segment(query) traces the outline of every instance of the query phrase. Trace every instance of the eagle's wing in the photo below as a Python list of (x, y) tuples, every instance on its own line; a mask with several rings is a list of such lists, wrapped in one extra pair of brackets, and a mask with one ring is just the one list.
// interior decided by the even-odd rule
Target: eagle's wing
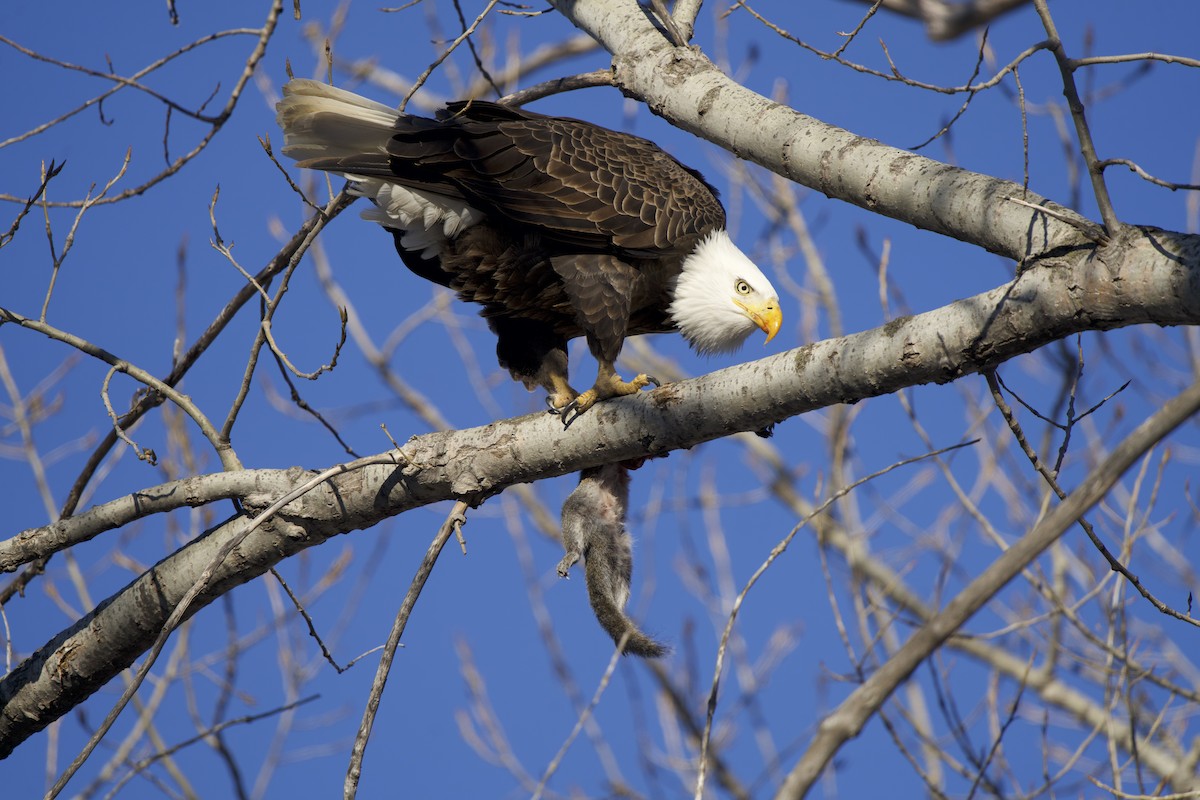
[(543, 116), (490, 103), (451, 103), (445, 118), (436, 122), (402, 116), (387, 147), (392, 174), (400, 179), (432, 187), (453, 183), (470, 203), (522, 226), (531, 226), (552, 240), (594, 251), (608, 251), (614, 246), (629, 253), (661, 253), (724, 225), (726, 215), (712, 188), (700, 176), (645, 139), (571, 119)]

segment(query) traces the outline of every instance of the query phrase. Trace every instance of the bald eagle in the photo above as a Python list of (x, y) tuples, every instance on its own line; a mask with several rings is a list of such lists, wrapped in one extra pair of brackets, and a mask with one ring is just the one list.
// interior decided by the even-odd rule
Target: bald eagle
[[(499, 364), (531, 390), (542, 386), (549, 394), (548, 403), (568, 421), (603, 399), (631, 394), (655, 380), (644, 374), (625, 382), (614, 367), (626, 335), (678, 331), (700, 353), (732, 352), (757, 328), (773, 339), (782, 322), (777, 293), (758, 267), (737, 248), (725, 230), (725, 213), (714, 189), (697, 172), (679, 163), (650, 141), (574, 119), (546, 116), (491, 102), (452, 102), (433, 119), (401, 114), (388, 106), (315, 81), (296, 79), (285, 85), (276, 116), (284, 135), (283, 153), (303, 167), (340, 174), (351, 182), (351, 191), (374, 202), (363, 215), (392, 232), (400, 258), (417, 275), (454, 290), (461, 299), (482, 305), (481, 313), (496, 335)], [(580, 395), (568, 383), (567, 341), (583, 335), (599, 365), (594, 387)]]

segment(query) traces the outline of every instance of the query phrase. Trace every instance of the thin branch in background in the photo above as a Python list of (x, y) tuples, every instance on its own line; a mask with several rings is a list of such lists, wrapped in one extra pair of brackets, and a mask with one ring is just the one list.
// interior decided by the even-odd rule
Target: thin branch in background
[[(544, 567), (535, 561), (530, 541), (529, 526), (521, 510), (531, 519), (537, 532), (548, 540), (558, 542), (559, 522), (531, 485), (519, 485), (505, 491), (499, 498), (529, 598), (531, 612), (557, 684), (576, 715), (582, 715), (587, 702), (574, 676), (570, 660), (557, 633), (546, 603)], [(593, 750), (602, 765), (609, 784), (615, 787), (628, 785), (621, 772), (619, 763), (593, 715), (586, 723), (586, 731)]]
[[(493, 72), (495, 83), (500, 86), (507, 86), (541, 70), (554, 66), (565, 60), (596, 52), (599, 44), (589, 36), (582, 34), (562, 41), (544, 44), (525, 54), (511, 65)], [(407, 96), (412, 87), (412, 81), (380, 64), (376, 58), (345, 60), (335, 58), (335, 66), (356, 80), (360, 80), (401, 97)], [(442, 96), (427, 87), (422, 96), (411, 99), (410, 104), (419, 106), (422, 110), (432, 112), (440, 108), (451, 98)], [(487, 92), (491, 85), (481, 76), (460, 94), (464, 97), (478, 97)], [(561, 85), (564, 91), (576, 85), (572, 77), (547, 81), (539, 86), (545, 87)], [(315, 24), (305, 29), (305, 36), (312, 42), (322, 35), (320, 27)], [(598, 70), (597, 73), (608, 73), (610, 77), (606, 84), (611, 86), (611, 70)], [(520, 96), (536, 87), (530, 87), (514, 93)], [(536, 96), (545, 96), (557, 92), (547, 91)], [(599, 85), (594, 83), (581, 83), (578, 85)], [(511, 13), (499, 9), (498, 14)], [(585, 73), (582, 78), (595, 73)]]
[[(238, 635), (235, 603), (230, 595), (222, 596), (222, 606), (226, 639), (224, 670), (221, 677), (219, 694), (213, 703), (208, 727), (218, 725), (225, 721), (230, 703), (235, 695), (241, 645)], [(226, 769), (238, 800), (248, 800), (245, 781), (234, 751), (221, 731), (212, 736), (211, 746), (215, 750)], [(189, 709), (196, 708), (193, 712), (199, 730), (204, 723), (202, 715), (198, 714), (199, 704), (194, 697), (194, 692), (189, 692)], [(189, 681), (186, 685), (190, 689), (193, 684)]]
[[(116, 371), (123, 372), (173, 403), (192, 419), (217, 452), (226, 468), (232, 470), (242, 467), (233, 449), (222, 445), (212, 424), (191, 398), (133, 364), (77, 336), (40, 321), (29, 319), (7, 309), (0, 308), (0, 323), (10, 322), (68, 345), (91, 357), (108, 364)], [(131, 426), (126, 420), (128, 415), (119, 420), (121, 430)]]
[(447, 48), (425, 71), (420, 74), (398, 107), (399, 112), (403, 112), (412, 96), (420, 89), (432, 74), (457, 48), (463, 41), (467, 40), (500, 0), (490, 0), (485, 8), (476, 18)]
[(1097, 162), (1097, 169), (1104, 170), (1111, 166), (1125, 166), (1140, 177), (1149, 182), (1172, 191), (1182, 190), (1193, 191), (1200, 191), (1200, 184), (1188, 184), (1171, 182), (1155, 177), (1146, 171), (1136, 163), (1128, 159), (1120, 158), (1111, 158)]
[(21, 209), (13, 221), (8, 231), (0, 235), (0, 249), (11, 242), (15, 236), (23, 219), (43, 196), (51, 180), (58, 176), (66, 165), (65, 161), (57, 163), (52, 159), (48, 167), (43, 163), (39, 185), (35, 193), (26, 199)]
[[(455, 717), (460, 735), (466, 746), (490, 763), (499, 765), (517, 780), (523, 793), (533, 793), (537, 783), (523, 766), (515, 753), (506, 733), (503, 729), (488, 695), (486, 683), (475, 664), (468, 644), (460, 639), (455, 645), (468, 695), (470, 712), (466, 710), (457, 710)], [(483, 727), (486, 741), (481, 735), (472, 721)]]
[(753, 587), (779, 556), (783, 554), (792, 540), (807, 524), (857, 487), (901, 467), (955, 450), (976, 444), (978, 440), (972, 440), (897, 462), (838, 489), (795, 526), (771, 551), (767, 558), (753, 573), (735, 599), (722, 634), (715, 661), (712, 680), (708, 695), (706, 721), (701, 743), (694, 796), (697, 800), (703, 800), (708, 750), (717, 703), (718, 689), (723, 669), (725, 654), (735, 621), (742, 605)]
[(333, 306), (346, 309), (349, 334), (362, 355), (380, 376), (383, 381), (406, 407), (410, 409), (433, 430), (447, 430), (453, 426), (436, 405), (406, 381), (392, 368), (390, 348), (382, 349), (375, 344), (357, 312), (354, 304), (339, 283), (334, 279), (332, 266), (322, 243), (318, 239), (313, 245), (310, 253), (318, 280)]
[[(10, 367), (5, 348), (0, 345), (0, 383), (4, 388), (9, 400), (9, 406), (15, 429), (20, 438), (19, 457), (24, 460), (32, 472), (37, 493), (42, 503), (47, 518), (53, 521), (56, 517), (54, 497), (47, 471), (47, 466), (34, 439), (34, 427), (38, 419), (31, 405), (35, 405), (38, 395), (36, 391), (28, 396), (24, 396)], [(8, 645), (11, 649), (11, 639), (7, 639)], [(0, 601), (0, 609), (4, 605)]]
[[(1011, 726), (1017, 719), (1017, 714), (1027, 683), (1023, 680), (1018, 685), (1018, 690), (1009, 707), (1008, 712), (987, 753), (978, 766), (977, 777), (973, 783), (966, 800), (972, 800), (981, 783), (985, 781), (987, 770), (999, 752), (1005, 734)], [(1000, 794), (1000, 792), (993, 790), (993, 794)], [(1032, 669), (1032, 659), (1029, 665)]]
[[(915, 151), (922, 149), (929, 144), (944, 136), (948, 135), (953, 126), (967, 111), (972, 101), (977, 95), (977, 91), (968, 91), (967, 96), (951, 119), (943, 125), (941, 129), (922, 142), (910, 148)], [(965, 85), (970, 88), (980, 72), (988, 46), (988, 31), (985, 29), (980, 39), (978, 55), (975, 62), (972, 73)], [(885, 45), (883, 45), (889, 64), (895, 68), (890, 55)]]
[[(195, 115), (179, 106), (176, 110), (194, 116), (211, 126), (191, 150), (179, 157), (166, 169), (135, 187), (93, 203), (99, 205), (115, 203), (141, 195), (176, 173), (207, 148), (231, 116), (245, 88), (265, 54), (267, 45), (275, 30), (282, 10), (282, 0), (275, 0), (262, 27), (258, 29), (236, 29), (206, 36), (153, 63), (129, 79), (88, 70), (62, 62), (61, 66), (118, 81), (117, 85), (100, 96), (53, 120), (23, 134), (0, 143), (1, 148), (40, 133), (128, 86), (148, 91), (137, 84), (137, 79), (156, 70), (187, 52), (217, 39), (233, 35), (253, 35), (257, 37), (255, 46), (247, 57), (242, 71), (220, 112), (209, 116)], [(0, 43), (6, 44), (38, 60), (56, 62), (17, 45), (6, 37), (0, 36)], [(80, 207), (84, 201), (70, 201), (54, 205), (66, 207)], [(20, 200), (10, 195), (0, 193), (0, 200)], [(161, 101), (170, 102), (165, 98), (154, 95)]]
[[(356, 796), (362, 769), (362, 762), (394, 658), (407, 622), (441, 552), (451, 535), (457, 528), (453, 513), (440, 528), (430, 545), (414, 577), (398, 611), (382, 654), (364, 711), (363, 718), (355, 738), (344, 784), (344, 797), (349, 800)], [(465, 513), (467, 505), (464, 501), (457, 501), (454, 508), (458, 515)]]
[[(995, 371), (987, 371), (985, 376), (994, 401), (1022, 450), (1033, 466), (1060, 500), (1065, 500), (1067, 495), (1057, 481), (1057, 470), (1051, 470), (1039, 459), (1027, 440), (1022, 429), (1011, 408), (1004, 399), (999, 379)], [(1161, 613), (1200, 628), (1200, 622), (1189, 613), (1179, 612), (1159, 599), (1143, 586), (1139, 578), (1131, 572), (1108, 549), (1096, 533), (1093, 526), (1081, 515), (1077, 521), (1096, 549), (1108, 563), (1111, 570), (1120, 574), (1147, 600)]]
[(841, 46), (833, 53), (834, 57), (841, 57), (844, 52), (853, 42), (882, 5), (885, 0), (874, 0), (868, 10), (853, 30), (848, 33), (840, 32), (837, 34), (845, 40)]
[(243, 716), (222, 722), (190, 738), (133, 763), (128, 772), (119, 779), (109, 792), (109, 796), (116, 796), (122, 787), (158, 761), (169, 757), (194, 744), (202, 742), (234, 726), (248, 725), (258, 721), (278, 715), (319, 699), (319, 695), (311, 695), (291, 703), (256, 714)]
[(1065, 95), (1075, 127), (1080, 151), (1087, 166), (1095, 200), (1106, 228), (1106, 233), (1111, 236), (1117, 235), (1123, 227), (1111, 202), (1087, 119), (1084, 106), (1077, 89), (1074, 78), (1074, 68), (1059, 36), (1046, 0), (1032, 0), (1048, 36), (1049, 48), (1058, 63)]
[[(498, 96), (503, 94), (497, 83), (489, 72), (478, 52), (473, 38), (468, 35), (466, 42), (475, 64), (480, 73), (482, 79), (486, 81), (494, 93)], [(453, 0), (453, 4), (461, 26), (465, 32), (468, 25), (461, 6), (461, 0)]]
[(91, 185), (69, 229), (60, 251), (55, 251), (49, 204), (44, 190), (49, 178), (44, 176), (41, 203), (44, 214), (47, 237), (49, 241), (52, 260), (51, 275), (44, 298), (39, 318), (40, 321), (45, 322), (49, 304), (61, 266), (73, 246), (78, 227), (85, 213), (92, 207), (102, 201), (108, 192), (125, 173), (131, 161), (132, 149), (128, 148), (117, 174), (109, 180), (99, 194), (93, 197), (92, 192), (95, 188), (95, 184)]
[(621, 658), (632, 631), (628, 629), (620, 639), (604, 671), (594, 694), (586, 708), (579, 714), (574, 726), (545, 770), (532, 796), (532, 800), (540, 800), (547, 783), (557, 770), (570, 747), (581, 731), (601, 699)]
[(353, 658), (344, 666), (338, 664), (318, 632), (314, 623), (301, 601), (276, 569), (272, 568), (268, 571), (279, 583), (291, 600), (295, 608), (305, 622), (310, 635), (317, 643), (325, 660), (340, 674), (346, 672), (362, 659), (373, 653), (383, 649), (382, 645), (371, 649)]

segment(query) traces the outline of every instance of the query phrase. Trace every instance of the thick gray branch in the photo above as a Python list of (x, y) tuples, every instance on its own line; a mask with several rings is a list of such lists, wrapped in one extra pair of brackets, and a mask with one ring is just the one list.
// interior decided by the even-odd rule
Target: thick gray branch
[[(599, 404), (565, 432), (555, 417), (541, 413), (472, 429), (429, 434), (412, 439), (403, 450), (416, 466), (402, 468), (374, 465), (340, 475), (286, 507), (281, 517), (255, 531), (218, 570), (193, 612), (228, 590), (260, 575), (280, 560), (337, 535), (364, 528), (415, 507), (447, 499), (480, 499), (513, 484), (569, 473), (598, 464), (689, 447), (739, 431), (754, 430), (810, 410), (884, 394), (917, 384), (951, 381), (1075, 333), (1145, 323), (1168, 325), (1200, 323), (1200, 237), (1130, 228), (1128, 239), (1114, 242), (1101, 257), (1087, 250), (1047, 261), (1004, 286), (927, 313), (900, 319), (874, 330), (817, 343), (638, 396)], [(0, 758), (90, 695), (144, 652), (175, 605), (221, 545), (242, 531), (246, 519), (235, 517), (156, 565), (67, 631), (62, 632), (0, 682)], [(275, 496), (304, 482), (312, 473), (295, 469), (254, 471), (246, 482)], [(228, 496), (227, 476), (201, 476), (188, 484), (187, 505)], [(114, 527), (139, 514), (136, 502), (116, 503), (104, 524)], [(244, 502), (250, 509), (265, 507), (268, 497), (249, 495)], [(53, 532), (60, 544), (72, 525), (68, 519)], [(95, 535), (95, 520), (80, 525)]]
[[(846, 202), (980, 247), (1018, 261), (1088, 243), (1081, 231), (1097, 227), (1078, 214), (1025, 191), (1020, 185), (938, 162), (852, 133), (803, 114), (748, 89), (727, 76), (698, 50), (668, 47), (635, 3), (594, 2), (590, 0), (555, 0), (556, 8), (613, 54), (614, 81), (622, 91), (646, 103), (649, 108), (673, 124), (794, 181)], [(1052, 209), (1057, 219), (1008, 201), (1011, 196)]]

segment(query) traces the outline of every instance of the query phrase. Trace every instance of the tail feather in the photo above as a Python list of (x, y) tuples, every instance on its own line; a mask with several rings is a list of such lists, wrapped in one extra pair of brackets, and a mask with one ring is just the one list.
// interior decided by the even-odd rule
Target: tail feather
[(383, 104), (313, 80), (295, 79), (283, 86), (283, 99), (277, 106), (277, 122), (284, 133), (283, 153), (301, 163), (316, 159), (337, 159), (357, 157), (376, 152), (383, 153), (400, 116), (396, 110)]

